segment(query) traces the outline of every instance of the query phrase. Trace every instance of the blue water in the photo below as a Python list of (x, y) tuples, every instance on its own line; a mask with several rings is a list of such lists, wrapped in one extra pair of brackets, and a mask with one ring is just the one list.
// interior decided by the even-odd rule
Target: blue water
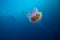
[[(60, 25), (59, 27), (60, 19), (60, 18), (58, 17), (60, 17), (59, 14), (60, 14), (59, 10), (60, 12), (60, 8), (59, 4), (60, 6), (59, 2), (60, 2), (59, 0), (0, 0), (0, 40), (59, 40), (60, 38), (59, 39), (60, 33), (59, 35), (60, 31), (59, 29)], [(27, 17), (28, 12), (32, 10), (34, 7), (38, 8), (38, 10), (42, 12), (43, 16), (42, 14), (42, 20), (36, 23), (33, 23), (29, 22), (29, 19)]]

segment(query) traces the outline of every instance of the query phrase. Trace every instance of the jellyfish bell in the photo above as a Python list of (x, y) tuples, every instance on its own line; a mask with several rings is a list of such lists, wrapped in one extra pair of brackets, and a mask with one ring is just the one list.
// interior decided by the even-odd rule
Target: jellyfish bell
[(39, 12), (37, 8), (33, 8), (35, 9), (32, 11), (33, 12), (28, 15), (29, 19), (30, 22), (34, 22), (35, 23), (39, 21), (40, 19), (41, 21), (42, 16), (42, 12)]
[(31, 12), (30, 10), (27, 16), (31, 18), (31, 17), (36, 16), (37, 8), (34, 8)]

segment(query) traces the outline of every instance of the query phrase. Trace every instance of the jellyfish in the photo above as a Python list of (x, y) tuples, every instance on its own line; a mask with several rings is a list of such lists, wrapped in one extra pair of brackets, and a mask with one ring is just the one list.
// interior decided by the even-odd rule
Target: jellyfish
[(28, 16), (29, 20), (30, 21), (35, 23), (39, 21), (40, 19), (41, 21), (42, 16), (42, 12), (39, 12), (37, 8), (33, 8), (35, 9), (31, 12), (30, 12)]

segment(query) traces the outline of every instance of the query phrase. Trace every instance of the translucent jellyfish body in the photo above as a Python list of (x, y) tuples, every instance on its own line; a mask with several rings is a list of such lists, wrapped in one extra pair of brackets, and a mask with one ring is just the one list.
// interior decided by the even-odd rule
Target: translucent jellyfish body
[(29, 13), (28, 17), (30, 22), (34, 22), (35, 23), (39, 21), (40, 19), (41, 21), (42, 16), (42, 12), (39, 12), (37, 8), (33, 8), (35, 9), (30, 13)]

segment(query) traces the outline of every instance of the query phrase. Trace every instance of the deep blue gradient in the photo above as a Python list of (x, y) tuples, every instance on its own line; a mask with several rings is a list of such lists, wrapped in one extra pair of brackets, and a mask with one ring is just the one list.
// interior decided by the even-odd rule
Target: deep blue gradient
[[(0, 40), (59, 40), (60, 38), (60, 28), (59, 30), (60, 26), (59, 27), (60, 23), (60, 15), (59, 17), (60, 13), (59, 10), (60, 12), (60, 6), (59, 2), (60, 2), (59, 0), (0, 0)], [(29, 20), (27, 16), (28, 12), (32, 10), (34, 7), (37, 7), (39, 11), (41, 11), (43, 15), (42, 16), (42, 20), (36, 23), (33, 23), (29, 22)]]

